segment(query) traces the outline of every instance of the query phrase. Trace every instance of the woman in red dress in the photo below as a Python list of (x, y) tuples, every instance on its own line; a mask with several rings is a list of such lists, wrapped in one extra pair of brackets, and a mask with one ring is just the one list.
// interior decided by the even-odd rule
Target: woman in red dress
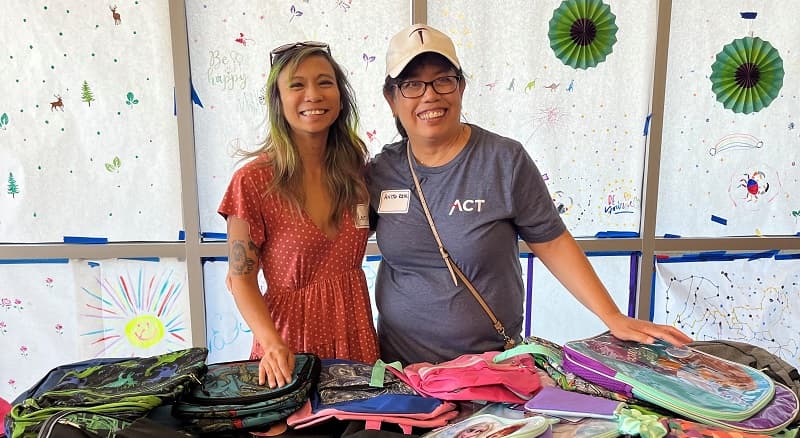
[[(378, 359), (378, 349), (365, 275), (361, 268), (369, 233), (368, 212), (368, 194), (362, 176), (368, 153), (366, 146), (356, 133), (358, 118), (352, 90), (342, 69), (332, 58), (327, 43), (305, 42), (284, 45), (271, 51), (271, 67), (267, 83), (269, 133), (262, 147), (248, 156), (254, 158), (235, 172), (218, 210), (227, 221), (229, 266), (226, 282), (238, 308), (254, 335), (251, 359), (261, 358), (259, 382), (274, 387), (289, 383), (292, 378), (295, 352), (312, 352), (323, 358), (341, 358), (370, 363)], [(267, 283), (267, 292), (262, 296), (256, 279), (261, 268)]]

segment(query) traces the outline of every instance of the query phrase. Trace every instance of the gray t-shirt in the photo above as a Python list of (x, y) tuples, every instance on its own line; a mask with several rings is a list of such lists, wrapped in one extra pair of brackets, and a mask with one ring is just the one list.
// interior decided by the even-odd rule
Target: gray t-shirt
[[(522, 329), (524, 292), (518, 253), (518, 237), (528, 242), (547, 242), (563, 234), (565, 228), (539, 171), (520, 143), (470, 124), (472, 131), (467, 145), (452, 161), (441, 167), (429, 168), (413, 164), (442, 242), (453, 259), (482, 295), (506, 329), (506, 333), (519, 340)], [(399, 360), (405, 364), (425, 361), (434, 363), (449, 360), (463, 354), (502, 350), (504, 341), (494, 329), (488, 316), (461, 281), (455, 286), (443, 261), (419, 200), (407, 162), (405, 141), (387, 145), (372, 161), (368, 169), (367, 178), (373, 212), (377, 212), (376, 237), (382, 256), (375, 287), (379, 314), (378, 331), (382, 359), (389, 361)]]

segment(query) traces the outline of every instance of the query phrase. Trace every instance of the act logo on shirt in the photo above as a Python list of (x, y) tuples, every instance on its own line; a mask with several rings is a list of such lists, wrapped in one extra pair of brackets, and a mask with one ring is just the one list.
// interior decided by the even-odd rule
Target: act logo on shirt
[(467, 199), (462, 201), (457, 199), (451, 204), (449, 215), (453, 215), (454, 211), (463, 212), (474, 212), (472, 211), (480, 212), (485, 201), (484, 199)]

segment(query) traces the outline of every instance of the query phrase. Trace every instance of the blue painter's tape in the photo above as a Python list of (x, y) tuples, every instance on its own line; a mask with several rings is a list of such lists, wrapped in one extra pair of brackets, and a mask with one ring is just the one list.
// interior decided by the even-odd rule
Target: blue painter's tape
[(628, 257), (632, 254), (638, 253), (637, 252), (625, 251), (595, 251), (591, 252), (587, 252), (584, 254), (588, 257), (597, 257), (618, 256), (623, 256)]
[(181, 241), (185, 241), (185, 236), (186, 234), (184, 230), (180, 230), (178, 234), (178, 240)]
[[(639, 260), (641, 255), (637, 253), (634, 253), (629, 256), (629, 285), (628, 308), (627, 315), (632, 318), (635, 318), (637, 313), (637, 300), (638, 286), (637, 288), (639, 273)], [(655, 273), (654, 269), (653, 273)]]
[(643, 136), (647, 136), (649, 132), (649, 128), (652, 116), (652, 113), (650, 113), (646, 118), (644, 125), (643, 132)]
[(223, 256), (219, 257), (203, 257), (202, 259), (202, 263), (209, 262), (228, 262), (228, 257), (226, 256)]
[(698, 255), (701, 257), (713, 257), (721, 255), (726, 254), (726, 250), (716, 250), (714, 251), (708, 251), (700, 252)]
[[(656, 302), (655, 297), (655, 288), (657, 280), (657, 272), (654, 268), (651, 274), (650, 289), (650, 303), (651, 303), (649, 311), (649, 320), (652, 321), (654, 320), (655, 305), (651, 304)], [(659, 263), (658, 257), (654, 257), (654, 263)]]
[(202, 103), (198, 94), (193, 85), (193, 83), (190, 79), (190, 93), (192, 102), (202, 108), (204, 107)]
[(717, 261), (730, 261), (744, 259), (751, 260), (769, 258), (773, 258), (777, 260), (782, 259), (800, 259), (800, 254), (780, 254), (778, 250), (767, 250), (769, 251), (758, 252), (736, 253), (729, 253), (725, 251), (711, 251), (692, 254), (686, 254), (679, 256), (671, 256), (668, 258), (657, 258), (655, 263), (669, 263), (692, 262)]
[(771, 258), (775, 256), (779, 251), (777, 250), (769, 250), (763, 252), (757, 253), (753, 253), (749, 255), (748, 260), (752, 260), (764, 258)]
[(665, 233), (663, 237), (666, 238), (682, 238), (680, 237), (682, 236), (673, 234)]
[(145, 261), (150, 262), (159, 262), (161, 258), (157, 257), (127, 257), (125, 258), (120, 258), (120, 260)]
[(200, 235), (204, 238), (212, 239), (227, 240), (227, 234), (225, 233), (209, 232), (204, 232)]
[(96, 262), (90, 261), (86, 263), (93, 268), (100, 266), (100, 264)]
[(93, 237), (71, 236), (63, 236), (63, 243), (72, 244), (108, 244), (108, 239), (104, 237)]
[(757, 15), (757, 12), (740, 12), (740, 17), (744, 19), (755, 19)]
[(0, 264), (64, 264), (69, 263), (69, 259), (63, 258), (54, 258), (52, 259), (0, 259)]
[(605, 231), (596, 233), (595, 238), (635, 238), (639, 237), (639, 232), (615, 231)]
[(715, 215), (711, 215), (711, 221), (724, 225), (727, 225), (727, 219)]

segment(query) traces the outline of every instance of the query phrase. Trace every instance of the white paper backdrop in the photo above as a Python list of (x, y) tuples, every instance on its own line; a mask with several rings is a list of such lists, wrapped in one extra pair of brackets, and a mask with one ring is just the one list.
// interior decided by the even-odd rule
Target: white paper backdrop
[(97, 261), (74, 262), (77, 294), (76, 301), (81, 339), (79, 345), (82, 357), (109, 357), (150, 356), (191, 347), (191, 337), (186, 267), (184, 262), (176, 259), (133, 260), (117, 259)]
[(654, 308), (653, 321), (676, 326), (696, 340), (726, 339), (744, 342), (760, 346), (779, 356), (796, 367), (800, 367), (800, 320), (796, 311), (800, 308), (800, 259), (778, 260), (774, 258), (742, 259), (723, 261), (682, 261), (680, 257), (672, 261), (656, 263), (656, 277), (653, 304)]
[(10, 401), (45, 375), (47, 371), (59, 365), (95, 357), (149, 356), (190, 347), (192, 342), (188, 308), (185, 263), (174, 259), (132, 260), (114, 259), (110, 260), (59, 260), (0, 263), (0, 376), (0, 397)]
[(10, 402), (21, 392), (40, 379), (50, 369), (61, 364), (79, 360), (79, 332), (75, 300), (76, 294), (73, 268), (67, 260), (57, 261), (50, 263), (0, 264), (0, 352), (0, 396)]
[[(761, 1), (723, 0), (696, 1), (674, 0), (672, 8), (669, 62), (668, 66), (657, 227), (656, 235), (707, 236), (795, 235), (800, 229), (800, 201), (796, 198), (800, 187), (800, 134), (798, 112), (800, 85), (797, 80), (800, 66), (800, 29), (786, 3)], [(747, 114), (726, 109), (712, 90), (712, 67), (718, 54), (731, 42), (746, 37), (757, 37), (771, 44), (782, 59), (784, 75), (779, 95), (766, 108)], [(741, 18), (744, 11), (757, 13), (754, 19)]]
[(145, 240), (176, 240), (182, 227), (176, 120), (174, 113), (174, 86), (167, 2), (118, 2), (119, 25), (106, 2), (45, 2), (5, 1), (0, 19), (0, 45), (2, 49), (2, 80), (0, 84), (0, 232), (0, 242), (61, 242), (64, 236), (104, 237), (114, 241)]
[[(539, 260), (535, 259), (532, 277), (533, 285), (532, 316), (532, 334), (561, 344), (570, 340), (580, 339), (595, 335), (607, 330), (603, 322), (576, 300), (558, 281)], [(630, 255), (589, 256), (589, 261), (621, 311), (627, 315), (630, 298)]]
[(263, 141), (266, 130), (266, 116), (264, 102), (264, 88), (270, 64), (269, 52), (275, 47), (289, 42), (315, 40), (329, 43), (333, 57), (346, 69), (360, 109), (361, 123), (359, 134), (374, 153), (393, 139), (396, 133), (390, 111), (381, 93), (385, 69), (384, 59), (389, 36), (409, 24), (410, 4), (407, 0), (334, 0), (309, 1), (261, 0), (204, 2), (192, 0), (187, 2), (187, 13), (192, 79), (200, 104), (194, 104), (195, 136), (201, 222), (201, 230), (206, 233), (225, 233), (225, 222), (215, 213), (237, 161), (231, 155), (239, 148), (252, 150)]
[[(227, 261), (219, 261), (209, 260), (203, 262), (203, 267), (205, 298), (206, 332), (207, 346), (209, 350), (208, 363), (218, 363), (222, 362), (249, 359), (253, 337), (252, 332), (237, 309), (233, 297), (224, 284), (228, 266)], [(262, 274), (259, 272), (259, 280), (262, 291), (266, 290)]]
[(548, 37), (549, 23), (561, 1), (553, 0), (531, 2), (522, 0), (467, 2), (456, 0), (428, 2), (428, 23), (452, 36), (468, 79), (463, 113), (464, 119), (522, 142), (539, 167), (570, 231), (577, 236), (590, 236), (607, 231), (638, 232), (640, 211), (644, 153), (647, 139), (643, 134), (649, 111), (655, 45), (657, 1), (606, 1), (615, 17), (617, 41), (604, 61), (589, 69), (577, 69), (564, 64), (555, 54)]

